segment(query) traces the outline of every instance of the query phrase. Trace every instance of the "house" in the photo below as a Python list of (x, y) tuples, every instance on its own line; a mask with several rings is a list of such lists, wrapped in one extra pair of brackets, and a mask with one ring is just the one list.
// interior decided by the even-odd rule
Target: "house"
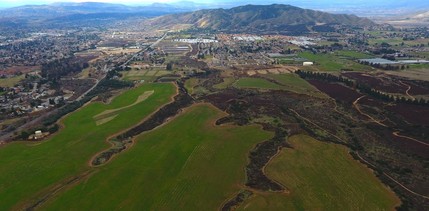
[(311, 66), (315, 64), (312, 62), (303, 62), (303, 66)]

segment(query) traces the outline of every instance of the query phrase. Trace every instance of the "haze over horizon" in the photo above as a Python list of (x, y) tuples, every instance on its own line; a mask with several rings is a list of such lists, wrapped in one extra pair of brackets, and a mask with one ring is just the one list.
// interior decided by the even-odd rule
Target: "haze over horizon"
[(0, 7), (3, 8), (13, 7), (27, 5), (39, 5), (50, 4), (60, 2), (74, 2), (78, 3), (85, 2), (93, 2), (114, 3), (135, 6), (146, 5), (154, 3), (165, 3), (192, 2), (201, 4), (216, 5), (233, 5), (256, 4), (271, 4), (275, 3), (284, 4), (290, 4), (296, 6), (305, 7), (315, 9), (329, 8), (344, 7), (356, 9), (358, 8), (372, 6), (379, 6), (386, 5), (386, 7), (394, 6), (399, 8), (412, 7), (421, 9), (425, 8), (429, 8), (429, 3), (425, 0), (398, 0), (393, 2), (389, 0), (356, 0), (352, 2), (345, 0), (320, 0), (316, 1), (306, 0), (256, 0), (238, 0), (234, 1), (222, 0), (128, 0), (124, 1), (118, 0), (2, 0), (0, 3)]

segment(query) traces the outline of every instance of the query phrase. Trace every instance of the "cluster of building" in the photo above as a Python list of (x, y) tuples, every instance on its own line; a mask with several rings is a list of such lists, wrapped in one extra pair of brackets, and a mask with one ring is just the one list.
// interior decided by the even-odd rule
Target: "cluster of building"
[(0, 42), (0, 69), (15, 66), (34, 66), (46, 63), (50, 61), (62, 58), (69, 56), (73, 53), (94, 47), (99, 39), (97, 35), (91, 33), (81, 32), (79, 31), (75, 32), (62, 31), (64, 32), (38, 33), (31, 33), (27, 35), (29, 36), (24, 38), (16, 37), (18, 38), (9, 37)]

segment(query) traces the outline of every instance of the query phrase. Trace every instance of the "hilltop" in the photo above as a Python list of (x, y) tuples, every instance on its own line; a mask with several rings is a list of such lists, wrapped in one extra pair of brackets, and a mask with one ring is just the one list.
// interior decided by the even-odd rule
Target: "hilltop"
[(179, 24), (190, 24), (196, 28), (230, 32), (241, 32), (264, 33), (268, 32), (285, 33), (291, 33), (308, 32), (320, 30), (324, 26), (340, 25), (357, 26), (369, 26), (375, 24), (368, 19), (359, 17), (354, 15), (338, 14), (332, 14), (315, 10), (305, 9), (289, 5), (276, 4), (270, 5), (249, 5), (236, 7), (229, 9), (209, 9), (192, 12), (168, 15), (157, 18), (151, 20), (149, 24), (161, 26), (169, 26)]

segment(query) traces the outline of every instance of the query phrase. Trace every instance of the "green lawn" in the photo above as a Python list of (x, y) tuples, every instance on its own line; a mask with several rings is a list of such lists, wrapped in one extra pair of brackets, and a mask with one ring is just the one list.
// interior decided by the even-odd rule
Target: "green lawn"
[(263, 76), (271, 79), (276, 81), (284, 86), (284, 89), (293, 92), (301, 94), (304, 94), (321, 98), (326, 98), (327, 96), (303, 79), (298, 76), (298, 75), (291, 73), (289, 74), (268, 74)]
[(399, 199), (395, 196), (393, 192), (383, 185), (373, 173), (365, 166), (352, 158), (348, 153), (346, 148), (342, 146), (318, 141), (308, 136), (302, 135), (297, 135), (290, 138), (289, 141), (294, 148), (284, 148), (281, 152), (266, 168), (267, 175), (285, 186), (291, 192), (287, 194), (277, 193), (257, 194), (245, 202), (240, 208), (247, 210), (393, 210), (395, 206), (399, 205)]
[[(13, 207), (20, 206), (24, 204), (32, 203), (48, 192), (55, 186), (86, 171), (90, 171), (95, 169), (89, 167), (88, 163), (95, 154), (111, 146), (105, 141), (108, 136), (133, 126), (152, 113), (162, 105), (168, 103), (176, 90), (173, 84), (162, 83), (164, 84), (147, 84), (128, 91), (117, 97), (110, 104), (106, 105), (101, 103), (93, 103), (67, 116), (63, 121), (65, 128), (48, 140), (41, 142), (19, 142), (10, 144), (0, 148), (0, 199), (0, 207), (4, 210), (9, 210)], [(122, 110), (116, 117), (107, 124), (96, 125), (96, 120), (92, 117), (104, 111), (123, 107), (132, 104), (144, 93), (153, 89), (154, 93), (140, 103)]]
[(264, 131), (256, 125), (240, 127), (231, 125), (219, 126), (214, 125), (215, 120), (225, 115), (209, 104), (199, 104), (187, 109), (181, 114), (165, 125), (138, 137), (134, 146), (114, 159), (108, 164), (99, 168), (97, 173), (61, 195), (53, 203), (47, 204), (48, 210), (61, 210), (65, 208), (72, 210), (209, 210), (217, 210), (224, 201), (234, 196), (245, 182), (245, 168), (249, 151), (258, 143), (270, 138), (272, 134)]
[(252, 78), (244, 77), (246, 78), (241, 78), (234, 83), (234, 87), (235, 86), (239, 88), (247, 88), (266, 89), (282, 89), (282, 86), (271, 82), (261, 78)]
[[(337, 56), (333, 54), (324, 54), (322, 53), (314, 54), (310, 52), (303, 52), (298, 55), (299, 56), (313, 62), (315, 62), (315, 67), (322, 71), (341, 71), (342, 69), (359, 70), (364, 70), (368, 69), (368, 67), (364, 65), (362, 65), (352, 60), (354, 60), (355, 59), (350, 59), (342, 58), (340, 58), (345, 56)], [(363, 56), (356, 53), (353, 53), (347, 52), (346, 54), (357, 56)]]

